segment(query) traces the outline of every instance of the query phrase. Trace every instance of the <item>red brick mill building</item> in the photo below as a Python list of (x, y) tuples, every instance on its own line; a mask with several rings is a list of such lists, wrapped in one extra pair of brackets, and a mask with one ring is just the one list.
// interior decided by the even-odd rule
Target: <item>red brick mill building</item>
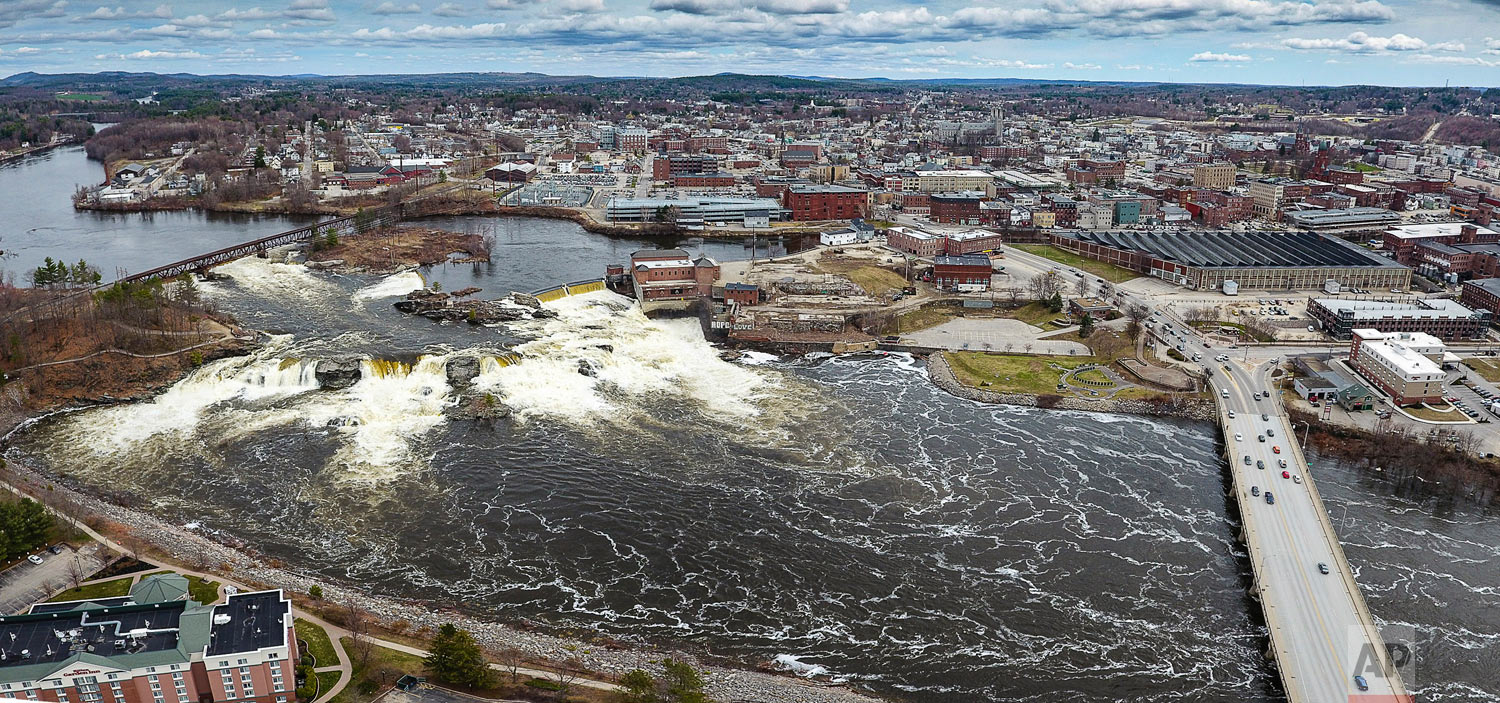
[(790, 211), (792, 221), (847, 220), (865, 217), (867, 208), (867, 192), (860, 189), (837, 185), (791, 184), (782, 192), (783, 206)]
[(711, 297), (714, 282), (719, 278), (720, 267), (713, 259), (701, 255), (695, 259), (682, 249), (638, 250), (631, 255), (631, 279), (637, 299), (643, 301), (666, 300), (683, 300)]

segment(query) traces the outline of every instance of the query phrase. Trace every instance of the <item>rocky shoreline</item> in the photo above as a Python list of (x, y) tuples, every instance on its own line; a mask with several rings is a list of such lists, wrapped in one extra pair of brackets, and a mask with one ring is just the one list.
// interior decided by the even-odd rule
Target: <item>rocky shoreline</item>
[(115, 525), (183, 565), (212, 565), (204, 571), (218, 572), (245, 584), (305, 594), (315, 585), (321, 586), (326, 603), (356, 605), (384, 623), (406, 623), (406, 632), (433, 631), (447, 622), (471, 631), (481, 645), (492, 651), (518, 650), (529, 660), (561, 661), (576, 660), (580, 668), (617, 677), (633, 669), (660, 670), (658, 662), (666, 655), (695, 662), (705, 670), (705, 690), (713, 699), (726, 703), (749, 700), (758, 703), (881, 703), (881, 699), (829, 683), (709, 664), (701, 657), (667, 648), (585, 642), (521, 629), (418, 602), (370, 594), (356, 588), (284, 569), (244, 547), (232, 547), (212, 540), (202, 534), (78, 490), (44, 472), (10, 462), (6, 466), (8, 482), (25, 493), (44, 498), (48, 504), (68, 506), (67, 512), (86, 517), (89, 523)]
[(1003, 393), (969, 386), (957, 380), (942, 353), (934, 353), (927, 357), (928, 378), (939, 388), (957, 397), (984, 403), (1071, 410), (1154, 416), (1167, 416), (1203, 421), (1214, 421), (1216, 417), (1215, 405), (1210, 401), (1196, 399), (1186, 400), (1170, 405), (1161, 405), (1140, 400), (1064, 398), (1053, 404), (1043, 404), (1039, 395), (1020, 393)]

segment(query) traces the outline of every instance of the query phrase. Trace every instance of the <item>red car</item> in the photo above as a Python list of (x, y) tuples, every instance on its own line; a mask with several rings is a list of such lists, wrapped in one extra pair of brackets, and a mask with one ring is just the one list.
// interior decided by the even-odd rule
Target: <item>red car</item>
[(1273, 453), (1278, 454), (1280, 454), (1279, 444), (1278, 446), (1273, 446)]
[(1283, 471), (1281, 476), (1285, 479), (1290, 478), (1290, 475), (1288, 471)]

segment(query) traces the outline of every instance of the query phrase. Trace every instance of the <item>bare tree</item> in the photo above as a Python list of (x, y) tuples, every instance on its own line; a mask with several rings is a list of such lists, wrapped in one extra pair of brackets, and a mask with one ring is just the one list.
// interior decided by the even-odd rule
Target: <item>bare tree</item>
[(552, 679), (557, 684), (559, 694), (562, 698), (566, 698), (572, 687), (580, 677), (578, 672), (581, 667), (581, 662), (576, 655), (570, 655), (567, 659), (560, 661), (552, 667)]
[(1090, 289), (1090, 284), (1087, 278), (1080, 277), (1075, 281), (1074, 290), (1077, 297), (1087, 297)]
[(509, 674), (513, 683), (520, 681), (520, 670), (524, 661), (524, 655), (520, 650), (513, 648), (509, 648), (499, 652), (498, 661), (502, 669)]
[(69, 580), (73, 588), (78, 588), (88, 575), (87, 571), (75, 555), (70, 561), (68, 565), (68, 574)]
[(357, 668), (363, 668), (368, 665), (372, 656), (374, 646), (370, 636), (373, 624), (373, 620), (365, 609), (356, 601), (349, 601), (343, 605), (342, 612), (345, 628), (350, 634), (350, 654)]

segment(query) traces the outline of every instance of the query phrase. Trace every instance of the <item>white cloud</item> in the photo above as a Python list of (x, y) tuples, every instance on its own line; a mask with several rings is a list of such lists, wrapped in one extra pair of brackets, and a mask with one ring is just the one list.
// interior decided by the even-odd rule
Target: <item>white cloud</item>
[(590, 14), (601, 13), (606, 10), (603, 0), (553, 0), (546, 5), (553, 11), (568, 14)]
[(182, 51), (156, 51), (144, 49), (136, 52), (123, 54), (99, 54), (93, 58), (101, 60), (157, 60), (180, 59), (205, 59), (209, 56), (192, 50)]
[(1247, 62), (1252, 60), (1251, 56), (1238, 54), (1218, 53), (1208, 51), (1204, 51), (1196, 54), (1189, 58), (1188, 62)]
[(468, 9), (460, 5), (449, 2), (444, 2), (432, 10), (430, 14), (443, 17), (459, 17), (466, 16), (470, 13)]
[(370, 9), (370, 14), (379, 15), (416, 14), (421, 12), (421, 8), (417, 3), (401, 4), (387, 0)]
[(1288, 38), (1281, 41), (1282, 46), (1293, 49), (1304, 50), (1338, 51), (1350, 53), (1373, 53), (1428, 50), (1458, 52), (1464, 51), (1465, 47), (1461, 42), (1443, 42), (1431, 44), (1420, 38), (1399, 33), (1386, 37), (1371, 35), (1361, 31), (1356, 31), (1343, 38)]
[(1446, 55), (1416, 54), (1410, 57), (1412, 61), (1419, 63), (1444, 64), (1467, 66), (1500, 67), (1500, 60), (1492, 60), (1476, 57)]
[(13, 53), (21, 55), (27, 55), (39, 53), (43, 50), (35, 47), (25, 46), (14, 49)]
[(1063, 67), (1067, 69), (1084, 70), (1095, 70), (1102, 69), (1101, 65), (1093, 63), (1080, 63), (1076, 64), (1071, 62), (1064, 62)]

